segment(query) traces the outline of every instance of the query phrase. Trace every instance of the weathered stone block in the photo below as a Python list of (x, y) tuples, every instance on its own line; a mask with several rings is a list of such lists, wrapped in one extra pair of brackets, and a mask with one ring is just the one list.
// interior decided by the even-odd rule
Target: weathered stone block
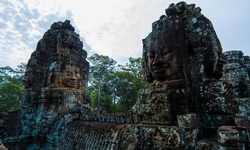
[(250, 98), (238, 98), (237, 101), (239, 105), (239, 110), (237, 114), (235, 115), (240, 118), (240, 117), (242, 118), (246, 118), (244, 119), (250, 120)]
[(233, 115), (210, 115), (205, 113), (201, 113), (200, 115), (199, 113), (200, 125), (202, 127), (217, 127), (215, 128), (225, 125), (235, 125), (235, 119)]
[(237, 148), (240, 141), (240, 134), (238, 130), (237, 130), (235, 126), (222, 126), (217, 130), (218, 134), (218, 140), (221, 145), (227, 147), (233, 147)]
[(195, 114), (184, 114), (182, 115), (177, 115), (178, 125), (180, 128), (196, 129), (199, 127), (199, 120), (197, 115)]
[(210, 141), (217, 142), (218, 139), (217, 128), (213, 127), (204, 127), (200, 129), (200, 137), (198, 138), (203, 139), (205, 139)]
[[(230, 63), (224, 67), (227, 74), (221, 79), (223, 72), (223, 66), (226, 60), (222, 52), (222, 47), (210, 21), (200, 13), (201, 9), (193, 4), (189, 5), (184, 2), (172, 4), (166, 10), (166, 15), (161, 16), (159, 20), (152, 24), (152, 32), (143, 41), (143, 56), (142, 60), (143, 72), (148, 85), (140, 91), (138, 100), (132, 110), (127, 115), (118, 113), (110, 114), (95, 112), (90, 106), (90, 99), (86, 92), (89, 65), (86, 60), (87, 54), (82, 48), (83, 44), (71, 25), (69, 21), (54, 23), (38, 43), (36, 51), (32, 53), (31, 58), (28, 63), (24, 79), (25, 90), (22, 95), (22, 136), (11, 137), (5, 139), (7, 145), (14, 149), (128, 149), (151, 150), (166, 149), (173, 150), (208, 149), (212, 150), (223, 149), (241, 149), (249, 147), (249, 130), (242, 127), (235, 127), (234, 116), (237, 111), (236, 97), (240, 106), (240, 112), (237, 114), (245, 119), (249, 117), (246, 104), (250, 93), (250, 86), (243, 79), (249, 80), (250, 57), (243, 57), (242, 52), (230, 52), (226, 54)], [(244, 126), (249, 123), (238, 119), (236, 124)], [(235, 78), (239, 79), (228, 84), (225, 80), (231, 81)], [(1, 120), (1, 127), (5, 123)]]
[(219, 143), (211, 141), (205, 140), (201, 140), (197, 142), (197, 144), (196, 149), (199, 150), (219, 150)]

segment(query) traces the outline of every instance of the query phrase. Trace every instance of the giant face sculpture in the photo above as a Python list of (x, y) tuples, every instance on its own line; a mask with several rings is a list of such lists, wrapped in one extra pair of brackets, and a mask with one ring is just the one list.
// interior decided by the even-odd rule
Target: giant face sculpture
[(80, 71), (79, 67), (71, 66), (72, 65), (67, 65), (61, 74), (62, 84), (65, 87), (74, 88), (78, 89), (80, 85), (80, 77), (81, 79)]
[(167, 30), (161, 34), (154, 40), (150, 43), (147, 54), (147, 63), (149, 71), (153, 77), (156, 81), (166, 81), (178, 79), (183, 78), (182, 71), (182, 62), (181, 49), (179, 41), (177, 35), (171, 30)]
[(84, 82), (83, 84), (84, 77), (79, 67), (72, 65), (58, 65), (61, 67), (57, 67), (52, 70), (51, 71), (50, 79), (49, 84), (50, 87), (55, 88), (69, 88), (80, 89), (84, 89)]
[(57, 88), (71, 88), (84, 90), (87, 81), (84, 79), (87, 79), (87, 74), (88, 64), (85, 60), (87, 54), (86, 51), (82, 50), (82, 43), (79, 39), (79, 36), (73, 32), (69, 30), (61, 30), (58, 34), (57, 41), (58, 39), (56, 54), (55, 53), (56, 58), (53, 59), (57, 60), (50, 64), (50, 73), (51, 75), (49, 83), (48, 81), (50, 87)]
[(172, 76), (178, 73), (181, 69), (181, 65), (176, 53), (175, 53), (174, 49), (177, 48), (170, 45), (159, 45), (157, 41), (151, 43), (150, 49), (148, 53), (148, 63), (150, 71), (155, 79), (160, 80), (165, 80), (171, 78), (171, 76)]

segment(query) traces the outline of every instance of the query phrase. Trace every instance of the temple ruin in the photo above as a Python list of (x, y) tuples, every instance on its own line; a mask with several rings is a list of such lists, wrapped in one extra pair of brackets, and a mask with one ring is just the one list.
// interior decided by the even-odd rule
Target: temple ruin
[(210, 20), (201, 13), (201, 9), (193, 4), (182, 2), (175, 4), (171, 4), (166, 10), (166, 15), (162, 15), (159, 19), (152, 24), (152, 32), (143, 40), (142, 65), (142, 72), (147, 82), (147, 86), (139, 91), (140, 96), (133, 108), (126, 114), (122, 113), (108, 114), (94, 111), (90, 104), (90, 96), (86, 91), (88, 79), (89, 64), (86, 60), (87, 53), (83, 48), (83, 44), (69, 21), (53, 23), (49, 29), (38, 43), (36, 49), (32, 54), (28, 63), (24, 80), (25, 89), (22, 94), (21, 111), (1, 114), (0, 123), (0, 139), (7, 149), (25, 149), (41, 149), (52, 150), (56, 149), (69, 150), (90, 150), (94, 149), (125, 150), (190, 150), (195, 149), (199, 150), (236, 149), (250, 149), (249, 142), (250, 116), (250, 56), (244, 56), (242, 52), (236, 50), (223, 53), (222, 47)]

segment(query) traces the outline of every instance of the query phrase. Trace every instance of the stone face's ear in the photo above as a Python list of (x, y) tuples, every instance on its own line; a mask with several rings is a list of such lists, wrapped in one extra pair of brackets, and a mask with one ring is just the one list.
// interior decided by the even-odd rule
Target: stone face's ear
[(220, 42), (217, 36), (212, 24), (210, 20), (201, 14), (195, 14), (192, 16), (187, 16), (184, 21), (185, 38), (186, 36), (188, 43), (189, 55), (191, 62), (190, 60), (191, 67), (196, 68), (201, 68), (201, 65), (205, 66), (204, 67), (204, 73), (209, 77), (211, 77), (217, 79), (221, 78), (223, 73), (223, 65), (226, 61), (224, 56), (222, 54), (222, 47)]
[(226, 62), (226, 57), (221, 53), (217, 53), (216, 51), (212, 50), (207, 50), (206, 52), (205, 50), (204, 57), (204, 71), (207, 76), (210, 77), (217, 79), (220, 79), (223, 75), (223, 67)]
[(143, 48), (142, 61), (142, 72), (146, 81), (149, 83), (150, 83), (154, 80), (152, 75), (149, 69), (148, 62), (148, 51), (150, 39), (150, 34), (148, 37), (142, 40), (143, 44)]
[(0, 150), (9, 150), (2, 144), (4, 143), (0, 142)]

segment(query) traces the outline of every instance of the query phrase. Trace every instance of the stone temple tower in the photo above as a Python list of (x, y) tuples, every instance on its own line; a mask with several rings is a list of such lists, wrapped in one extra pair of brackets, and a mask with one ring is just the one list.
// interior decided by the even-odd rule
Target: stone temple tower
[[(92, 111), (90, 104), (90, 99), (86, 92), (89, 64), (86, 60), (87, 53), (82, 49), (83, 45), (69, 21), (54, 23), (38, 43), (37, 48), (32, 54), (27, 66), (24, 80), (25, 88), (22, 94), (21, 115), (22, 131), (21, 135), (5, 138), (2, 143), (11, 149), (44, 149), (52, 150), (56, 149), (65, 150), (73, 149), (90, 150), (94, 149), (101, 150), (106, 149), (111, 150), (191, 150), (195, 149), (200, 150), (208, 149), (212, 150), (225, 149), (249, 149), (249, 127), (244, 126), (249, 124), (249, 111), (244, 111), (250, 106), (244, 106), (245, 102), (249, 103), (249, 57), (245, 57), (239, 52), (222, 53), (222, 47), (210, 20), (201, 13), (201, 9), (193, 4), (188, 4), (183, 1), (176, 4), (170, 4), (162, 16), (152, 24), (152, 31), (143, 41), (142, 63), (143, 73), (148, 85), (139, 91), (139, 97), (135, 105), (127, 114), (121, 113), (110, 114)], [(241, 78), (237, 81), (232, 83), (232, 78), (237, 76)], [(228, 64), (224, 65), (228, 57)], [(239, 108), (237, 102), (241, 103)]]
[[(27, 66), (27, 68), (24, 79), (25, 89), (22, 95), (22, 135), (29, 137), (41, 137), (45, 136), (53, 126), (57, 118), (61, 115), (62, 119), (66, 115), (70, 116), (74, 112), (78, 112), (85, 107), (87, 108), (90, 100), (87, 94), (86, 96), (85, 90), (87, 85), (89, 64), (86, 60), (87, 55), (86, 51), (82, 49), (83, 45), (79, 38), (79, 35), (74, 32), (74, 27), (72, 27), (70, 23), (67, 19), (65, 22), (55, 22), (51, 27), (44, 35), (42, 39), (38, 42), (36, 51), (33, 52)], [(60, 121), (67, 121), (58, 119)]]

